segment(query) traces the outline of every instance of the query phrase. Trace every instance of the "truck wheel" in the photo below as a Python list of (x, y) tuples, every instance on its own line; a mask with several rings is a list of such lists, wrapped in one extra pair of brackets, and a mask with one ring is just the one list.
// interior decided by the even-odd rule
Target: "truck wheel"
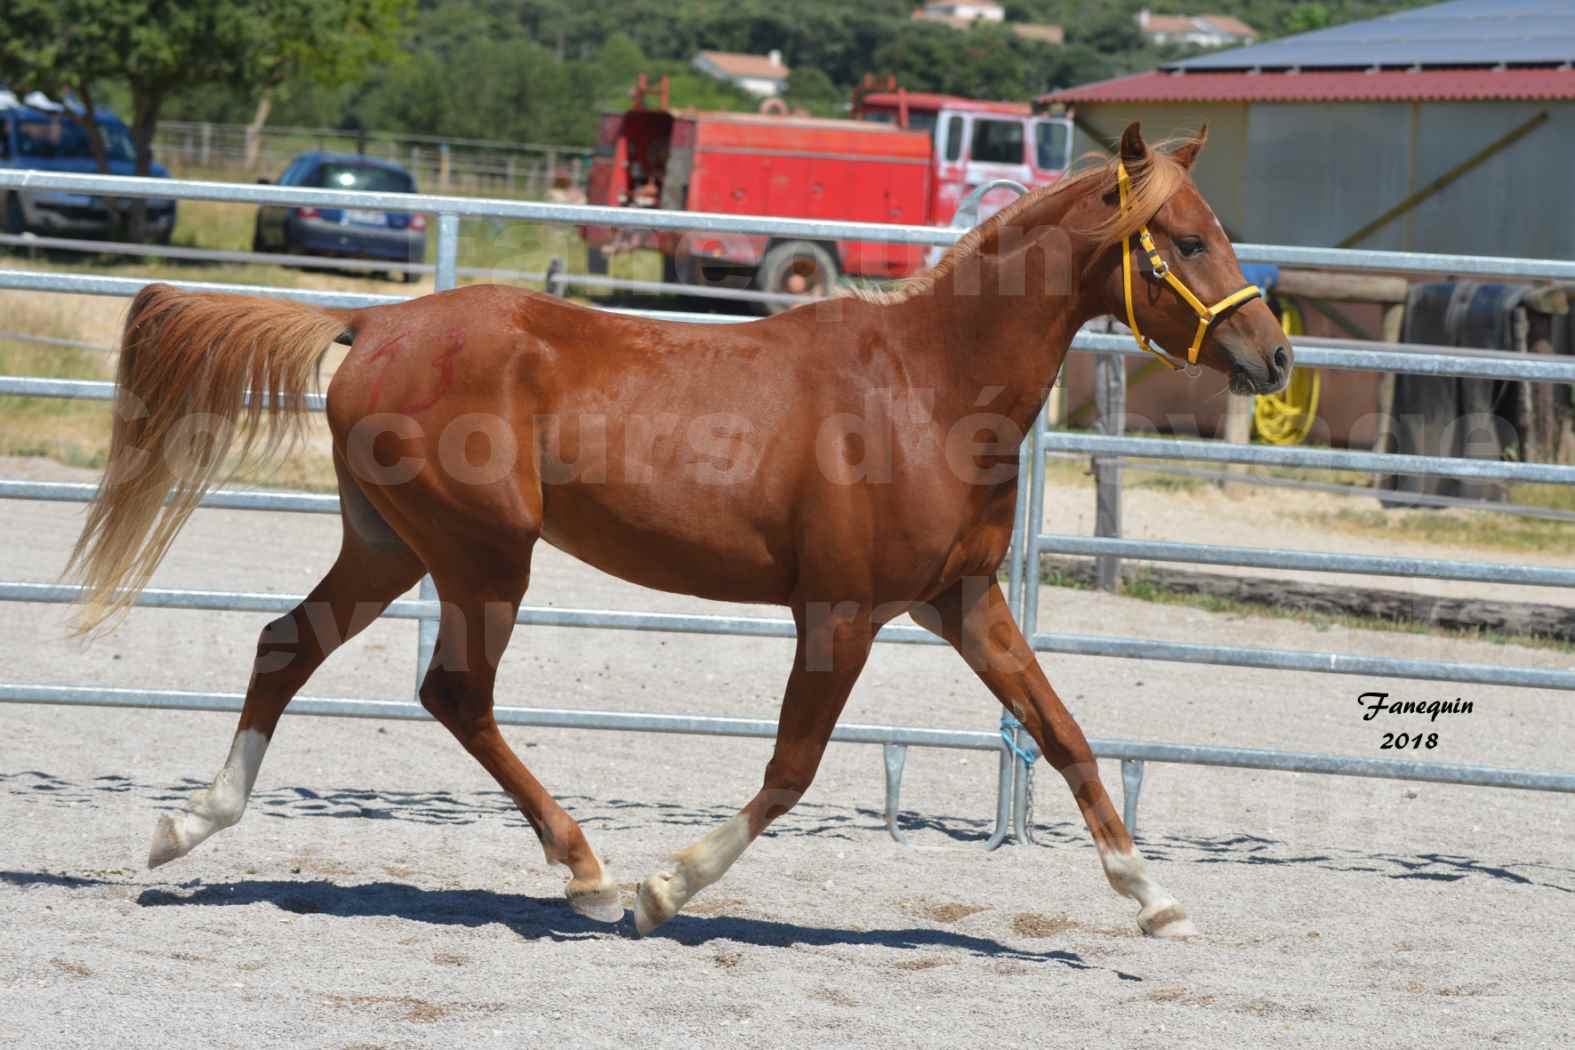
[(18, 194), (12, 193), (6, 196), (4, 211), (4, 229), (7, 234), (20, 235), (26, 232), (25, 216)]
[[(838, 276), (837, 263), (829, 251), (817, 244), (804, 240), (779, 243), (767, 252), (757, 272), (756, 285), (760, 291), (798, 295), (829, 296), (834, 289)], [(764, 312), (774, 314), (790, 309), (792, 304), (771, 302), (760, 304)]]

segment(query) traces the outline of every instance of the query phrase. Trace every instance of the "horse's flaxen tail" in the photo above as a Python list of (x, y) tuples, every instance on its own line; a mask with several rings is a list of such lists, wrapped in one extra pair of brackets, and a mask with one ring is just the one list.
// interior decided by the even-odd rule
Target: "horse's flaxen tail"
[(77, 633), (87, 633), (128, 608), (150, 578), (181, 528), (227, 464), (232, 472), (271, 460), (302, 437), (309, 394), (316, 388), (319, 365), (329, 345), (350, 325), (350, 314), (292, 302), (226, 294), (184, 292), (165, 284), (144, 287), (132, 303), (121, 341), (110, 453), (99, 489), (65, 572), (80, 579), (82, 605), (75, 622)]

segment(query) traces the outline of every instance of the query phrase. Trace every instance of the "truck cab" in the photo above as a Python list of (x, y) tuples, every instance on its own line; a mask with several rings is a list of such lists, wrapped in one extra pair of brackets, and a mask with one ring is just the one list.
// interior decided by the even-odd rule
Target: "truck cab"
[[(928, 93), (914, 93), (898, 90), (862, 93), (855, 107), (856, 117), (926, 131), (932, 137), (934, 174), (930, 221), (937, 225), (949, 224), (961, 200), (976, 187), (997, 179), (1010, 179), (1031, 188), (1052, 184), (1071, 165), (1072, 122), (1067, 116), (1035, 114), (1027, 104), (974, 100)], [(987, 195), (981, 203), (980, 218), (988, 217), (1015, 198), (1011, 191), (1001, 190)]]

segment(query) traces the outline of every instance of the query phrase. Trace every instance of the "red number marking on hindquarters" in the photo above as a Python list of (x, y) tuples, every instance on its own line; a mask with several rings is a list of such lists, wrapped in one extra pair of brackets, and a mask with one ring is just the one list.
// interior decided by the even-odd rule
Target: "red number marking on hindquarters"
[(370, 412), (376, 413), (379, 407), (384, 383), (389, 366), (395, 361), (400, 344), (404, 338), (403, 334), (386, 341), (367, 357), (368, 364), (382, 360), (382, 364), (377, 370), (372, 383), (370, 394)]
[(451, 331), (448, 336), (449, 347), (431, 361), (432, 368), (439, 370), (439, 381), (436, 389), (430, 397), (422, 401), (407, 403), (402, 410), (405, 414), (416, 414), (431, 408), (448, 393), (454, 383), (454, 360), (464, 348), (464, 333), (457, 329)]

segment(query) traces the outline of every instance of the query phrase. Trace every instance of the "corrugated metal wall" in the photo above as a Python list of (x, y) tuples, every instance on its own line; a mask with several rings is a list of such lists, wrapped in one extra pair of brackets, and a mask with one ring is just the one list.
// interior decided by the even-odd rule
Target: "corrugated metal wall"
[[(1476, 103), (1178, 104), (1084, 105), (1079, 116), (1102, 133), (1116, 136), (1129, 120), (1141, 120), (1151, 140), (1210, 123), (1210, 143), (1196, 172), (1199, 185), (1232, 235), (1240, 241), (1334, 246), (1400, 202), (1543, 110), (1551, 119), (1403, 216), (1362, 240), (1359, 247), (1555, 258), (1575, 258), (1575, 103)], [(1079, 136), (1079, 149), (1096, 148), (1085, 132)]]

